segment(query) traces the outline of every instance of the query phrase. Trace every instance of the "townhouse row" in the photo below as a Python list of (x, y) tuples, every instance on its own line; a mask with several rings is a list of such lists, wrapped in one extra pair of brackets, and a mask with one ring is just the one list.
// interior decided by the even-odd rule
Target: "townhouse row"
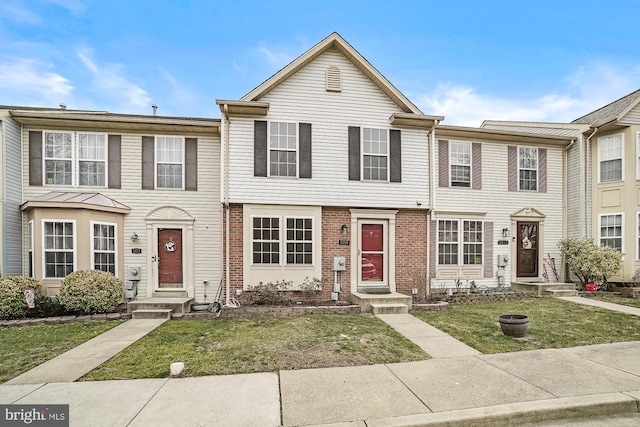
[(202, 302), (222, 285), (226, 296), (238, 295), (261, 282), (289, 281), (295, 290), (307, 279), (321, 279), (322, 289), (314, 298), (348, 300), (353, 293), (423, 293), (430, 287), (453, 287), (456, 280), (492, 287), (523, 281), (545, 280), (545, 256), (560, 259), (557, 242), (564, 237), (591, 237), (626, 252), (625, 267), (618, 280), (629, 280), (639, 262), (639, 242), (640, 114), (636, 114), (637, 94), (613, 122), (601, 123), (588, 115), (571, 124), (486, 122), (479, 128), (442, 125), (444, 117), (424, 114), (342, 38), (334, 32), (239, 100), (218, 100), (221, 119), (129, 115), (104, 112), (1, 106), (1, 275), (27, 275), (42, 281), (50, 296), (56, 293), (64, 276), (78, 269), (102, 269), (121, 277), (139, 298), (179, 293)]

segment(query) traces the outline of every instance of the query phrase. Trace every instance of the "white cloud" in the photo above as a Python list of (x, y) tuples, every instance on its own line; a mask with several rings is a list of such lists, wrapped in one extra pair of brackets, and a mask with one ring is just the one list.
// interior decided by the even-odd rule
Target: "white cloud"
[(86, 51), (82, 51), (77, 54), (83, 64), (93, 75), (92, 86), (92, 90), (98, 93), (101, 97), (114, 99), (118, 101), (116, 108), (120, 110), (136, 110), (150, 105), (151, 99), (145, 90), (127, 79), (124, 74), (123, 66), (119, 64), (111, 64), (105, 63), (97, 64), (94, 60), (89, 57), (90, 53)]
[(27, 8), (20, 0), (3, 0), (0, 4), (0, 19), (5, 19), (25, 24), (35, 25), (41, 22), (40, 17)]
[(49, 0), (50, 2), (68, 10), (73, 13), (77, 14), (81, 13), (85, 11), (87, 7), (86, 3), (81, 0)]
[(480, 92), (476, 89), (466, 85), (451, 83), (441, 83), (431, 92), (417, 96), (417, 104), (426, 114), (444, 115), (446, 124), (469, 126), (478, 126), (485, 120), (547, 121), (552, 122), (566, 122), (571, 121), (607, 104), (637, 89), (636, 83), (640, 76), (640, 67), (627, 68), (622, 73), (611, 66), (602, 64), (598, 65), (591, 64), (587, 67), (582, 67), (566, 79), (568, 83), (555, 91), (531, 98), (507, 98)]
[(163, 68), (159, 68), (160, 73), (168, 84), (170, 89), (166, 93), (165, 99), (170, 105), (165, 106), (170, 113), (168, 114), (175, 114), (170, 111), (188, 110), (193, 109), (193, 105), (196, 104), (198, 97), (197, 93), (187, 88), (183, 83), (178, 81), (173, 75)]
[(264, 42), (260, 42), (258, 46), (254, 49), (266, 58), (267, 62), (271, 68), (279, 69), (282, 68), (293, 60), (293, 57), (286, 53), (282, 52), (278, 52), (271, 49)]
[(0, 87), (4, 92), (5, 102), (12, 102), (11, 99), (15, 94), (16, 99), (23, 99), (28, 98), (34, 103), (39, 105), (52, 104), (57, 104), (65, 101), (72, 91), (73, 87), (68, 79), (57, 73), (51, 71), (52, 65), (34, 59), (14, 58), (5, 58), (0, 59)]

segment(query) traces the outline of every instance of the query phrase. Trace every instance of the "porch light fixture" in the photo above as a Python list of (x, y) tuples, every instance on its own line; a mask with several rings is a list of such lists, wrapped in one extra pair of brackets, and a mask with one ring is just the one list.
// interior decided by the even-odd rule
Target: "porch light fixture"
[(135, 231), (131, 236), (131, 241), (136, 242), (139, 240), (139, 236)]
[(345, 224), (344, 223), (341, 227), (341, 232), (343, 236), (347, 236), (348, 232), (348, 226)]
[(502, 230), (502, 234), (504, 238), (508, 238), (510, 235), (510, 229), (508, 228), (503, 228)]

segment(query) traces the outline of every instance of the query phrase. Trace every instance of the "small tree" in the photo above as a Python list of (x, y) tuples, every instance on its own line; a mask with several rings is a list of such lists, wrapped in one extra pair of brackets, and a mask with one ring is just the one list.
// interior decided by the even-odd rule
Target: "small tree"
[(614, 275), (620, 271), (623, 253), (613, 248), (606, 246), (596, 246), (590, 239), (563, 239), (557, 244), (572, 273), (578, 277), (583, 285), (590, 283), (602, 283), (606, 277)]

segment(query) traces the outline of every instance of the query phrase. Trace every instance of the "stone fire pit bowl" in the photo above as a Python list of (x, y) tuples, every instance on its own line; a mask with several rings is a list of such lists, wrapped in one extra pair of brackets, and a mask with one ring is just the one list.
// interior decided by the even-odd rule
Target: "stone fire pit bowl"
[(527, 315), (517, 314), (504, 314), (499, 316), (499, 321), (503, 334), (517, 338), (523, 337), (527, 334), (528, 328), (529, 318)]

